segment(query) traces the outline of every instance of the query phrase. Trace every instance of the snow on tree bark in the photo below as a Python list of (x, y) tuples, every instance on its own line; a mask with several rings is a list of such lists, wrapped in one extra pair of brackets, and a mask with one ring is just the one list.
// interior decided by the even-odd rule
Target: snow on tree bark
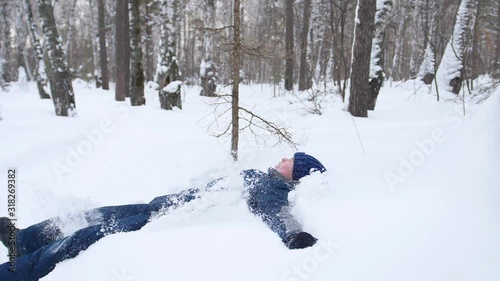
[(424, 54), (424, 58), (421, 65), (418, 76), (420, 80), (422, 80), (426, 85), (430, 85), (432, 82), (434, 78), (435, 74), (435, 53), (432, 48), (431, 44), (427, 44), (427, 46)]
[(460, 91), (464, 77), (464, 58), (470, 50), (472, 44), (470, 39), (476, 15), (477, 7), (477, 0), (462, 0), (457, 13), (453, 34), (446, 48), (437, 72), (436, 77), (439, 88), (458, 95)]
[(48, 94), (47, 79), (46, 68), (44, 60), (43, 49), (40, 42), (33, 16), (30, 0), (25, 0), (25, 9), (27, 13), (27, 20), (28, 28), (30, 32), (31, 42), (32, 42), (35, 54), (35, 64), (34, 73), (35, 79), (37, 83), (37, 88), (41, 99), (50, 99), (50, 95)]
[(375, 34), (372, 42), (369, 83), (370, 87), (370, 92), (368, 98), (368, 110), (374, 110), (379, 92), (385, 78), (385, 55), (384, 57), (386, 41), (385, 40), (385, 33), (388, 19), (391, 15), (393, 6), (393, 0), (377, 0), (377, 10), (375, 16)]
[(427, 85), (430, 85), (434, 79), (436, 66), (435, 63), (436, 60), (435, 47), (431, 40), (434, 36), (435, 32), (436, 22), (435, 23), (437, 10), (436, 3), (432, 0), (424, 0), (425, 2), (424, 6), (422, 10), (423, 25), (424, 31), (424, 46), (425, 50), (424, 53), (424, 57), (420, 66), (417, 77), (421, 80)]
[(176, 28), (174, 24), (176, 22), (177, 8), (177, 0), (161, 0), (161, 12), (160, 16), (161, 22), (160, 38), (159, 43), (159, 53), (155, 79), (159, 92), (160, 105), (162, 109), (171, 110), (174, 105), (182, 110), (181, 95), (181, 88), (179, 87), (177, 93), (169, 93), (162, 90), (170, 83), (179, 80), (179, 70), (178, 61), (175, 54), (176, 48), (176, 40), (175, 36)]
[(206, 28), (215, 28), (215, 12), (216, 14), (215, 5), (215, 0), (208, 0), (205, 6), (204, 21), (203, 48), (202, 60), (200, 66), (200, 72), (201, 88), (200, 95), (205, 96), (216, 96), (215, 92), (216, 90), (216, 71), (214, 59), (213, 40), (214, 40), (212, 32)]
[(351, 81), (350, 93), (348, 111), (353, 115), (359, 117), (367, 117), (368, 102), (369, 84), (368, 85), (370, 70), (370, 60), (374, 30), (374, 23), (376, 7), (376, 0), (358, 0), (357, 12), (355, 20), (356, 24), (355, 31), (355, 35), (353, 47)]
[(50, 0), (37, 0), (37, 2), (39, 13), (41, 19), (49, 57), (51, 64), (51, 89), (55, 110), (57, 116), (68, 116), (72, 117), (77, 115), (74, 93), (72, 85), (71, 78), (65, 56), (62, 47), (62, 41), (57, 29), (53, 12), (53, 8)]

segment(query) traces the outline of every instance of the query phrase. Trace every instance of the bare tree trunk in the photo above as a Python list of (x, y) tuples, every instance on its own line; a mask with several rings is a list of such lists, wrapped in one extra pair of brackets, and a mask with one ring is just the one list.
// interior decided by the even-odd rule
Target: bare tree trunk
[(67, 31), (66, 42), (64, 49), (65, 54), (67, 59), (68, 66), (71, 70), (72, 57), (72, 53), (71, 55), (73, 44), (72, 40), (73, 34), (73, 25), (72, 21), (74, 17), (74, 14), (76, 6), (77, 0), (74, 0), (70, 10), (68, 12), (66, 24), (68, 29)]
[(240, 0), (234, 0), (233, 14), (234, 26), (233, 58), (233, 69), (232, 104), (232, 117), (231, 150), (231, 154), (235, 162), (238, 158), (239, 126), (239, 85), (240, 79), (239, 75), (240, 67), (240, 54), (241, 50), (240, 33)]
[(408, 24), (410, 17), (407, 13), (406, 2), (402, 1), (400, 7), (399, 7), (401, 15), (398, 29), (397, 33), (396, 44), (392, 66), (391, 71), (391, 78), (396, 81), (402, 80), (406, 79), (404, 68), (405, 63), (404, 52), (405, 36)]
[(128, 92), (130, 97), (135, 90), (135, 67), (136, 51), (134, 48), (135, 43), (134, 32), (134, 26), (135, 22), (133, 10), (136, 10), (134, 6), (139, 5), (138, 0), (125, 0), (128, 1), (129, 13), (129, 39), (130, 49), (129, 72), (129, 77), (128, 84), (129, 90)]
[[(337, 4), (335, 0), (330, 0), (330, 9), (331, 9), (329, 22), (332, 33), (334, 37), (334, 41), (332, 47), (333, 48), (332, 52), (334, 59), (333, 63), (335, 67), (332, 67), (333, 72), (330, 76), (336, 81), (340, 93), (342, 97), (342, 101), (345, 102), (347, 83), (351, 69), (351, 65), (345, 51), (346, 45), (346, 26), (346, 22), (348, 14), (349, 0), (344, 0)], [(337, 32), (337, 25), (334, 20), (336, 19), (334, 11), (334, 6), (339, 10), (338, 21), (339, 30)], [(337, 35), (339, 31), (341, 35)]]
[(152, 21), (152, 12), (149, 6), (151, 0), (147, 0), (144, 6), (145, 8), (145, 36), (144, 38), (145, 48), (144, 52), (146, 57), (145, 60), (146, 61), (145, 66), (145, 77), (146, 81), (152, 81), (154, 77), (154, 69), (153, 58), (154, 46), (152, 40), (153, 32), (152, 25), (154, 24)]
[(130, 58), (129, 18), (128, 0), (116, 0), (116, 11), (115, 20), (116, 24), (115, 45), (115, 54), (116, 74), (115, 83), (116, 81), (115, 98), (116, 101), (125, 101), (126, 96), (129, 96)]
[(75, 99), (71, 79), (66, 60), (64, 55), (60, 37), (57, 29), (53, 12), (53, 8), (50, 0), (37, 0), (38, 7), (40, 18), (41, 18), (44, 32), (47, 43), (49, 57), (51, 64), (51, 84), (52, 96), (55, 107), (56, 116), (76, 116), (76, 110)]
[(96, 88), (98, 88), (102, 86), (102, 81), (100, 68), (99, 61), (98, 38), (99, 30), (98, 23), (95, 17), (95, 13), (94, 4), (91, 0), (89, 0), (89, 5), (91, 13), (91, 28), (90, 37), (92, 45), (93, 57), (94, 72), (94, 76)]
[(472, 38), (472, 47), (470, 59), (470, 67), (467, 67), (468, 71), (467, 77), (471, 82), (471, 88), (473, 91), (473, 80), (479, 77), (480, 73), (484, 73), (484, 70), (480, 69), (481, 64), (481, 57), (479, 51), (479, 42), (481, 34), (479, 15), (480, 11), (480, 7), (484, 4), (484, 0), (478, 0), (478, 4), (476, 10), (476, 15), (477, 17), (474, 24)]
[(293, 84), (294, 60), (294, 15), (293, 6), (294, 0), (285, 0), (285, 38), (286, 50), (285, 73), (285, 89), (289, 91), (293, 90)]
[(12, 59), (11, 55), (12, 51), (11, 44), (11, 32), (10, 21), (8, 18), (8, 13), (9, 5), (8, 1), (3, 1), (0, 7), (2, 16), (2, 21), (4, 25), (1, 32), (2, 34), (2, 38), (0, 44), (1, 45), (0, 52), (0, 86), (3, 88), (9, 85), (13, 81), (14, 75), (12, 67)]
[(308, 41), (309, 35), (309, 31), (311, 12), (311, 0), (303, 0), (303, 25), (301, 37), (301, 45), (299, 77), (299, 85), (298, 87), (299, 91), (303, 91), (309, 89), (307, 79), (310, 71), (309, 63), (307, 59)]
[(29, 0), (25, 0), (25, 9), (28, 15), (27, 22), (28, 20), (28, 28), (31, 35), (31, 39), (35, 53), (35, 66), (34, 73), (40, 98), (43, 99), (50, 99), (50, 95), (46, 92), (47, 86), (47, 80), (46, 67), (45, 67), (43, 51), (36, 28), (36, 26), (34, 22), (32, 9), (31, 4)]
[(108, 60), (107, 54), (106, 43), (105, 20), (105, 11), (104, 0), (98, 0), (98, 15), (99, 37), (99, 50), (101, 79), (102, 85), (102, 89), (109, 90), (109, 76), (107, 58)]
[(370, 70), (370, 60), (374, 27), (374, 22), (376, 7), (376, 0), (358, 0), (358, 12), (356, 21), (355, 36), (353, 47), (353, 52), (351, 80), (350, 94), (348, 110), (353, 115), (359, 117), (367, 117), (367, 111), (368, 107), (367, 100), (369, 91), (370, 91), (368, 82)]
[(493, 70), (494, 68), (493, 77), (496, 78), (500, 78), (500, 5), (497, 5), (497, 16), (496, 14), (497, 24), (496, 42), (495, 55), (495, 60)]
[(131, 71), (134, 71), (131, 73), (130, 90), (130, 101), (132, 106), (139, 106), (145, 104), (144, 91), (144, 86), (145, 80), (143, 68), (142, 63), (142, 49), (140, 43), (141, 38), (140, 15), (139, 0), (130, 0), (131, 14), (130, 24), (131, 26), (131, 32), (130, 36), (131, 40), (131, 57), (130, 61), (131, 63)]

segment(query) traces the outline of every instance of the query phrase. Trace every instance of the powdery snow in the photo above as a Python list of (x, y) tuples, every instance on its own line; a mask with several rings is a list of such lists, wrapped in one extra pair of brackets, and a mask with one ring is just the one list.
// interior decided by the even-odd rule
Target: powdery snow
[[(104, 91), (78, 81), (74, 83), (78, 115), (74, 118), (55, 117), (52, 100), (39, 100), (35, 83), (12, 85), (10, 93), (0, 92), (3, 119), (0, 123), (0, 184), (6, 184), (6, 167), (15, 167), (18, 171), (18, 224), (23, 228), (58, 214), (65, 218), (65, 233), (69, 234), (83, 225), (78, 216), (81, 211), (100, 206), (147, 202), (156, 196), (198, 186), (223, 175), (230, 176), (224, 183), (230, 191), (209, 194), (153, 221), (137, 232), (116, 234), (105, 237), (75, 258), (61, 263), (44, 280), (55, 281), (122, 280), (294, 280), (467, 281), (500, 280), (500, 199), (498, 170), (500, 155), (498, 148), (500, 95), (498, 91), (482, 104), (467, 103), (467, 116), (461, 116), (461, 105), (450, 102), (437, 102), (418, 81), (382, 87), (375, 111), (369, 113), (369, 118), (354, 118), (364, 147), (363, 153), (352, 119), (339, 98), (328, 98), (321, 116), (307, 114), (303, 104), (308, 105), (306, 93), (297, 94), (303, 101), (290, 95), (273, 98), (273, 85), (241, 85), (241, 104), (278, 124), (289, 127), (296, 139), (303, 142), (299, 149), (316, 156), (328, 169), (327, 173), (307, 176), (289, 197), (294, 204), (293, 213), (306, 229), (321, 241), (310, 249), (288, 250), (268, 227), (249, 212), (241, 196), (242, 182), (238, 171), (248, 168), (266, 169), (296, 151), (284, 145), (272, 147), (273, 141), (256, 145), (254, 136), (247, 132), (240, 137), (240, 162), (233, 163), (229, 154), (230, 137), (216, 138), (209, 136), (227, 124), (229, 116), (220, 118), (217, 125), (207, 129), (214, 116), (210, 98), (198, 96), (199, 87), (185, 87), (183, 110), (167, 111), (160, 109), (156, 90), (146, 89), (147, 106), (131, 107), (126, 103), (114, 101), (114, 91)], [(0, 246), (0, 262), (6, 262), (6, 249)], [(401, 178), (389, 183), (385, 176), (391, 173)], [(5, 204), (1, 203), (0, 216), (6, 216)], [(6, 191), (1, 191), (0, 202), (6, 202)]]

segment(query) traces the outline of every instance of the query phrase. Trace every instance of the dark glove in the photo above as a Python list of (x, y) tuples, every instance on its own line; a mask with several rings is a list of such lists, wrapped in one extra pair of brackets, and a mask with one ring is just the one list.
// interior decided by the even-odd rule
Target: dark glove
[(310, 234), (306, 232), (300, 232), (293, 234), (287, 239), (286, 246), (290, 249), (301, 249), (306, 248), (312, 246), (316, 243), (317, 239)]

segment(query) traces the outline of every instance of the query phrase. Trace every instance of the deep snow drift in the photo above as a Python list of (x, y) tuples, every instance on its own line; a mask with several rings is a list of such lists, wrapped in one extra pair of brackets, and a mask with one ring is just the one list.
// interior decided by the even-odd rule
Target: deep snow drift
[[(274, 233), (249, 212), (241, 196), (242, 182), (238, 175), (240, 170), (248, 168), (266, 169), (296, 151), (284, 144), (273, 147), (274, 141), (261, 131), (257, 137), (248, 132), (241, 136), (239, 162), (234, 164), (229, 155), (229, 137), (216, 138), (209, 135), (224, 130), (230, 116), (220, 117), (217, 123), (209, 127), (217, 113), (224, 111), (226, 105), (220, 105), (215, 114), (209, 98), (198, 96), (199, 88), (184, 87), (184, 110), (163, 111), (159, 108), (157, 93), (147, 90), (147, 106), (134, 108), (114, 101), (114, 91), (103, 91), (77, 81), (75, 87), (78, 118), (63, 118), (54, 116), (52, 101), (39, 100), (34, 83), (14, 85), (8, 93), (0, 92), (0, 187), (0, 216), (6, 216), (6, 169), (11, 166), (18, 169), (18, 223), (23, 228), (52, 216), (65, 216), (64, 231), (68, 234), (83, 226), (78, 216), (80, 211), (100, 206), (147, 202), (156, 196), (198, 186), (222, 175), (229, 176), (225, 183), (231, 191), (211, 194), (154, 220), (140, 231), (113, 235), (104, 238), (77, 257), (60, 263), (44, 280), (58, 281), (99, 280), (114, 281), (137, 280), (277, 280), (483, 281), (500, 280), (500, 218), (499, 139), (500, 95), (499, 90), (481, 105), (470, 101), (466, 105), (466, 117), (462, 113), (462, 105), (454, 102), (436, 102), (434, 96), (414, 81), (382, 87), (375, 111), (369, 113), (369, 118), (354, 118), (362, 142), (361, 146), (353, 121), (338, 97), (327, 96), (321, 115), (308, 114), (306, 108), (311, 106), (306, 94), (273, 96), (272, 85), (242, 85), (241, 104), (273, 121), (290, 128), (297, 140), (302, 142), (299, 149), (315, 156), (327, 167), (329, 173), (307, 176), (290, 196), (294, 206), (293, 212), (306, 230), (318, 238), (320, 243), (305, 250), (288, 250)], [(0, 263), (7, 260), (5, 247), (0, 247)]]

